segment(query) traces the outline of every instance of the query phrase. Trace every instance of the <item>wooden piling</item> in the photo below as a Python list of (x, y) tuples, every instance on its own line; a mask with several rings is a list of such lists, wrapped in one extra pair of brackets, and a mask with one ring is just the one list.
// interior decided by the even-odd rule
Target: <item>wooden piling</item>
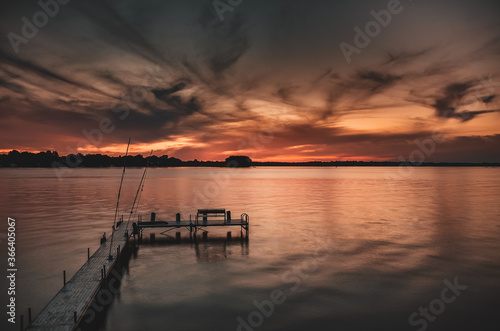
[(227, 240), (230, 241), (231, 241), (232, 237), (231, 239), (231, 232), (229, 232), (231, 231), (227, 232)]
[[(181, 221), (181, 215), (182, 214), (178, 213), (176, 215), (176, 222), (178, 225)], [(180, 228), (180, 226), (176, 226), (176, 228)]]
[(181, 240), (181, 233), (180, 232), (176, 232), (176, 241), (180, 242)]
[(67, 271), (63, 270), (63, 286), (67, 285), (66, 284), (66, 272)]

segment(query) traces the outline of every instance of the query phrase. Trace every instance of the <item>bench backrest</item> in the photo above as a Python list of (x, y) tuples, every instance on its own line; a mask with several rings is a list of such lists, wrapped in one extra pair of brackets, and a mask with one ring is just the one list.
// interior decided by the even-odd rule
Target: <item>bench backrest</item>
[(226, 214), (226, 210), (224, 209), (198, 209), (198, 215), (205, 215), (215, 217), (219, 216), (223, 216)]
[(207, 221), (208, 217), (209, 218), (226, 222), (226, 213), (225, 209), (198, 209), (198, 211), (196, 217), (197, 220), (201, 218), (203, 221)]

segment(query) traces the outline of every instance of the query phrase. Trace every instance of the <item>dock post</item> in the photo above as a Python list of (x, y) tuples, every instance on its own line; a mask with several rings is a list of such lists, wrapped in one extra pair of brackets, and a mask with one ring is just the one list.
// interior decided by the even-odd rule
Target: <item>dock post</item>
[(28, 310), (28, 325), (31, 325), (32, 321), (31, 307), (29, 307)]
[(203, 233), (202, 237), (203, 241), (207, 241), (208, 235), (207, 237), (207, 232), (203, 232)]
[(227, 211), (227, 215), (226, 220), (227, 224), (231, 224), (231, 211)]
[(20, 330), (23, 331), (24, 329), (24, 317), (22, 314), (20, 317)]
[(77, 313), (78, 312), (74, 311), (74, 322), (77, 323)]
[(88, 260), (90, 260), (90, 248), (87, 249), (88, 255)]
[(229, 232), (231, 231), (227, 232), (227, 240), (230, 241), (231, 241), (231, 232)]
[(181, 218), (181, 214), (179, 213), (177, 213), (176, 216), (176, 222), (180, 222)]
[(103, 265), (103, 272), (105, 279), (106, 277), (106, 267), (107, 266)]
[(63, 270), (63, 281), (64, 285), (63, 286), (67, 285), (66, 284), (66, 272), (67, 271)]
[(181, 240), (181, 233), (180, 232), (176, 232), (176, 241), (180, 242)]
[(151, 222), (155, 222), (156, 218), (156, 214), (157, 213), (153, 212), (151, 214), (151, 219), (150, 220)]

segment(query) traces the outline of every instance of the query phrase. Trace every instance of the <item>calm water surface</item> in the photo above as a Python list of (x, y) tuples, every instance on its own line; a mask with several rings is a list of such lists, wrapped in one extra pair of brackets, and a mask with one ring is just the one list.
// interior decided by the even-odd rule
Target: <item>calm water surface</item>
[[(122, 281), (120, 292), (107, 307), (100, 321), (94, 322), (89, 329), (109, 330), (419, 330), (426, 318), (418, 315), (413, 326), (408, 322), (411, 314), (431, 305), (431, 322), (427, 322), (427, 330), (499, 330), (500, 283), (500, 168), (417, 168), (410, 177), (389, 180), (398, 168), (353, 167), (293, 168), (262, 167), (246, 169), (192, 168), (149, 169), (138, 212), (146, 216), (155, 211), (161, 220), (173, 220), (178, 211), (186, 218), (204, 206), (232, 210), (233, 218), (244, 212), (251, 216), (249, 241), (241, 241), (237, 228), (210, 229), (208, 242), (175, 244), (157, 230), (145, 232), (145, 239), (131, 259)], [(87, 249), (97, 250), (102, 232), (110, 233), (121, 169), (76, 169), (68, 172), (59, 181), (53, 169), (0, 169), (1, 238), (2, 252), (6, 252), (6, 216), (17, 220), (17, 310), (26, 316), (28, 306), (37, 314), (61, 288), (63, 269), (71, 277), (86, 259)], [(128, 215), (143, 169), (127, 169), (119, 213)], [(441, 298), (445, 280), (467, 286), (453, 302), (443, 304)], [(224, 239), (228, 230), (232, 230), (233, 240), (229, 242)], [(149, 242), (149, 233), (155, 233), (157, 242)], [(271, 310), (269, 303), (273, 297), (276, 302)], [(7, 323), (2, 317), (2, 331)], [(7, 286), (3, 279), (2, 294)]]

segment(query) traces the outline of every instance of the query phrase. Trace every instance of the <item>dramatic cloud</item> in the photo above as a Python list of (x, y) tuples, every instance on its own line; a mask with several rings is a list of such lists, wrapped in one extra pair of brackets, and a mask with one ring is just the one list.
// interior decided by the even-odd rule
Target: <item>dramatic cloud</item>
[[(136, 142), (135, 151), (144, 152), (154, 148), (158, 152), (188, 159), (222, 159), (232, 153), (249, 153), (256, 159), (290, 160), (371, 159), (395, 160), (413, 150), (417, 139), (430, 139), (436, 130), (448, 139), (439, 145), (430, 160), (466, 160), (470, 161), (497, 160), (500, 120), (499, 22), (500, 6), (488, 0), (472, 2), (439, 0), (430, 5), (424, 2), (405, 2), (403, 11), (366, 44), (348, 65), (339, 46), (341, 42), (355, 43), (355, 27), (363, 28), (372, 18), (369, 11), (382, 9), (387, 2), (360, 0), (349, 2), (305, 1), (247, 1), (224, 12), (223, 21), (210, 0), (171, 1), (97, 0), (72, 2), (60, 6), (59, 11), (31, 36), (23, 36), (31, 27), (23, 27), (40, 8), (34, 1), (22, 0), (8, 3), (0, 14), (0, 29), (4, 38), (0, 40), (0, 150), (20, 149), (33, 151), (55, 149), (62, 154), (72, 151), (114, 153), (122, 152), (129, 136)], [(13, 33), (25, 39), (14, 47), (9, 36)], [(473, 153), (473, 144), (480, 144)]]

